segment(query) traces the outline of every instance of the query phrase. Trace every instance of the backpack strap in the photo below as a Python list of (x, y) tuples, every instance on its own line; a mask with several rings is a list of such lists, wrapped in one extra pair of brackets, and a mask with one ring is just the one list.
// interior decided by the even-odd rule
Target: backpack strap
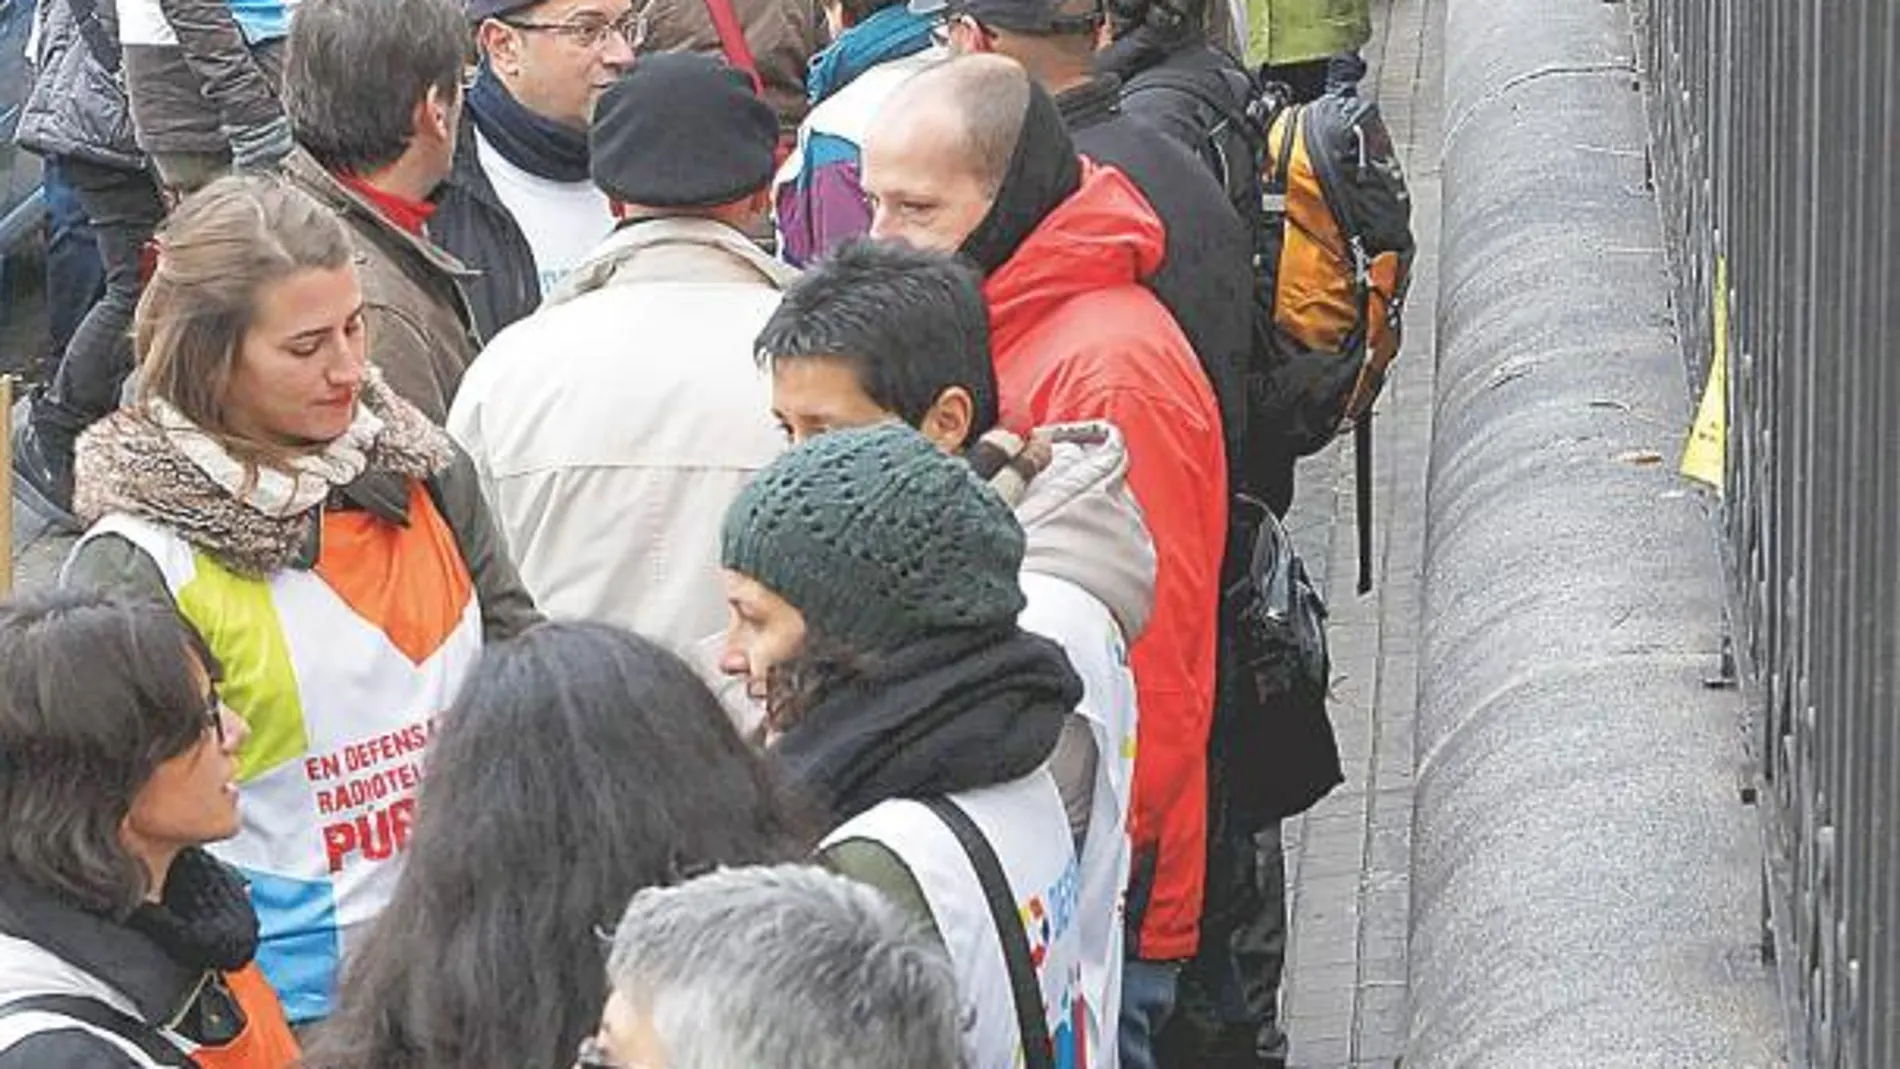
[(1284, 112), (1286, 127), (1271, 175), (1267, 176), (1264, 192), (1265, 196), (1277, 199), (1274, 207), (1283, 212), (1285, 208), (1285, 199), (1290, 178), (1290, 170), (1295, 149), (1296, 138), (1303, 136), (1304, 126), (1304, 105), (1294, 105)]
[(722, 50), (728, 63), (745, 74), (752, 84), (755, 94), (763, 98), (764, 88), (754, 55), (746, 38), (732, 0), (703, 0), (710, 16)]
[[(36, 1014), (65, 1020), (92, 1032), (101, 1032), (118, 1040), (119, 1045), (144, 1056), (152, 1066), (196, 1068), (197, 1064), (190, 1055), (150, 1026), (98, 999), (81, 995), (48, 994), (28, 997), (0, 1004), (0, 1025), (10, 1018)], [(28, 1035), (49, 1030), (41, 1029)]]
[(1028, 938), (1001, 863), (985, 836), (963, 809), (946, 796), (918, 800), (949, 828), (969, 859), (983, 889), (1006, 959), (1025, 1057), (1025, 1069), (1055, 1069), (1052, 1041), (1048, 1030), (1045, 1005), (1032, 957)]
[(1374, 547), (1373, 542), (1373, 411), (1369, 408), (1355, 421), (1354, 430), (1356, 528), (1358, 557), (1357, 592), (1362, 595), (1370, 592), (1374, 583), (1373, 566)]
[(1258, 148), (1261, 133), (1247, 115), (1244, 105), (1237, 106), (1228, 94), (1212, 92), (1203, 81), (1179, 71), (1162, 68), (1156, 68), (1142, 73), (1125, 88), (1125, 95), (1137, 95), (1152, 90), (1167, 90), (1187, 95), (1220, 115), (1224, 124), (1237, 130)]

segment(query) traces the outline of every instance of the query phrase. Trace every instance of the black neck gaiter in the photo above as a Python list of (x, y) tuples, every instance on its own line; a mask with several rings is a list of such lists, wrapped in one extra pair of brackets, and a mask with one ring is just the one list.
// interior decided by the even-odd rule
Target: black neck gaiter
[(485, 139), (505, 158), (516, 167), (547, 180), (566, 183), (584, 182), (590, 180), (588, 131), (577, 130), (537, 114), (518, 101), (500, 81), (485, 61), (466, 95), (466, 105), (472, 121)]
[(1045, 217), (1080, 188), (1081, 164), (1054, 102), (1040, 86), (1032, 85), (1021, 132), (994, 203), (978, 227), (964, 240), (959, 251), (988, 276), (1006, 263)]

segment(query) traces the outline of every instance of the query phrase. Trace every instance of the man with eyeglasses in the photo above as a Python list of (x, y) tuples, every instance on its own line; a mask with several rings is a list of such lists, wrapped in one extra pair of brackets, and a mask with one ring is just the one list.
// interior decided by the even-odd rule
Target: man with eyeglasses
[(452, 175), (440, 194), (431, 232), (446, 249), (483, 273), (469, 288), (478, 329), (486, 340), (528, 313), (609, 232), (614, 222), (607, 199), (589, 178), (588, 125), (598, 96), (630, 67), (644, 35), (645, 16), (627, 0), (468, 0), (467, 9), (481, 57), (470, 85)]
[(903, 911), (871, 888), (813, 865), (724, 868), (675, 886), (645, 889), (634, 896), (614, 933), (606, 968), (611, 991), (598, 1034), (583, 1043), (574, 1069), (672, 1069), (686, 1065), (759, 1069), (948, 1069), (963, 1064), (961, 1007), (952, 966), (940, 946)]

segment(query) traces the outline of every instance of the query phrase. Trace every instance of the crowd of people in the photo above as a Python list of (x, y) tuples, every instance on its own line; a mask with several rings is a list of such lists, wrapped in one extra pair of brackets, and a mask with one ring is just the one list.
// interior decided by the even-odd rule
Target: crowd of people
[(444, 0), (39, 0), (23, 144), (44, 156), (59, 231), (58, 349), (14, 441), (17, 492), (79, 533), (55, 590), (0, 603), (0, 1066), (469, 1067), (1067, 1069), (1285, 1065), (1276, 1001), (1285, 924), (1277, 825), (1223, 804), (1228, 660), (1220, 603), (1235, 568), (1233, 494), (1288, 509), (1294, 461), (1250, 377), (1259, 360), (1252, 215), (1261, 190), (1222, 119), (1265, 70), (1311, 96), (1343, 76), (1369, 31), (1364, 3), (1253, 0), (1250, 11), (1188, 0)]

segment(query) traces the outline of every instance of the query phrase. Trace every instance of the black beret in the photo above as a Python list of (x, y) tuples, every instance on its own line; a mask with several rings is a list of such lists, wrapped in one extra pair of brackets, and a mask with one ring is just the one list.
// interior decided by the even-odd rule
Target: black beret
[(736, 201), (765, 187), (772, 179), (779, 128), (775, 114), (756, 94), (744, 74), (706, 56), (680, 53), (641, 55), (624, 76), (602, 93), (594, 112), (590, 132), (591, 173), (595, 184), (611, 197), (626, 203), (657, 207), (711, 207)]

